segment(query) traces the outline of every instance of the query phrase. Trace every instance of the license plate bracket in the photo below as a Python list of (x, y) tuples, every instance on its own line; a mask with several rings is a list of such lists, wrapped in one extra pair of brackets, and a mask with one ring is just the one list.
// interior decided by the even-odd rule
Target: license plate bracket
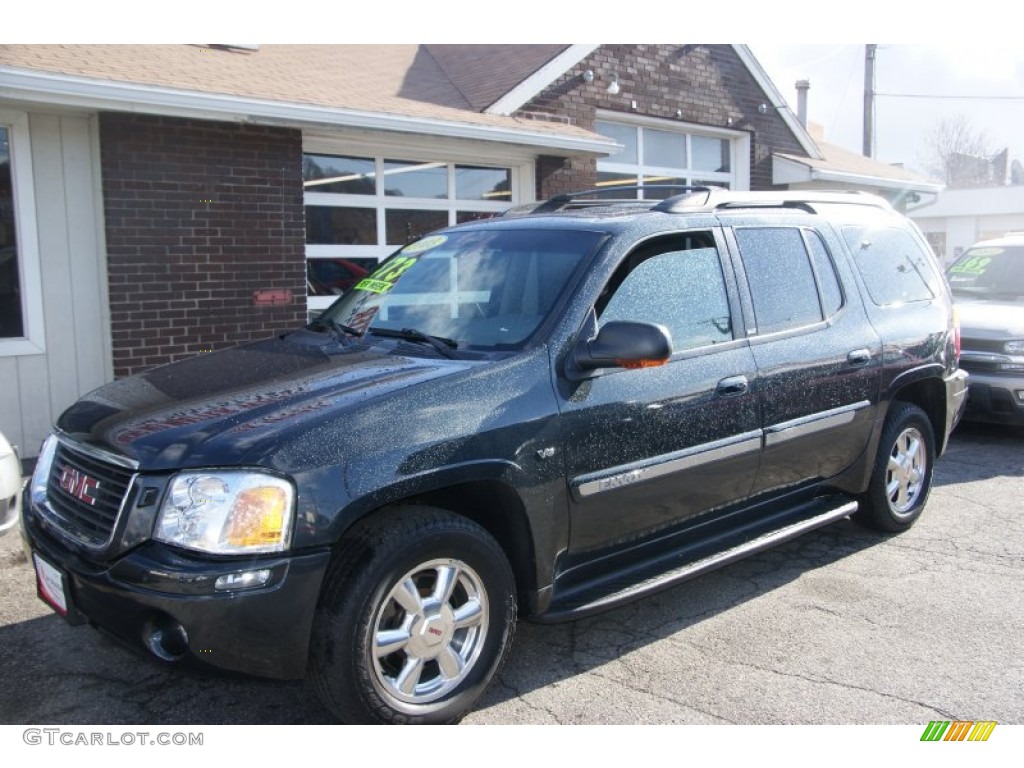
[(83, 622), (81, 615), (76, 611), (72, 600), (69, 585), (69, 579), (66, 573), (34, 551), (32, 557), (36, 575), (37, 595), (60, 615), (72, 624), (79, 624)]

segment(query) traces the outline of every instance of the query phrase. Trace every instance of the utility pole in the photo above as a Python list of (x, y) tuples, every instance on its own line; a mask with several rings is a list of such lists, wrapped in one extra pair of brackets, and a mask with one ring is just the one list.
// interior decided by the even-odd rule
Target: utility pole
[(874, 157), (874, 97), (876, 44), (867, 44), (865, 52), (864, 107), (863, 112), (863, 155), (870, 158)]

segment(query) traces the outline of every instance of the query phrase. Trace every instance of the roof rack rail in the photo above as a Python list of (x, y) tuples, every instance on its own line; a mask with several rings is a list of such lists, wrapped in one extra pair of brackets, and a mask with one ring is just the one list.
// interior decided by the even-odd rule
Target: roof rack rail
[[(882, 198), (872, 194), (857, 190), (827, 191), (766, 191), (762, 192), (715, 190), (703, 206), (711, 210), (724, 210), (746, 208), (769, 208), (796, 209), (814, 213), (813, 204), (850, 204), (881, 208), (891, 208), (890, 204)], [(692, 212), (694, 201), (679, 196), (683, 199), (671, 198), (662, 202), (655, 210), (671, 213)]]
[(530, 203), (507, 210), (503, 215), (524, 215), (534, 213), (550, 213), (568, 209), (620, 205), (642, 205), (655, 206), (665, 202), (661, 199), (649, 200), (637, 198), (612, 198), (582, 199), (592, 195), (625, 192), (636, 192), (642, 190), (682, 190), (684, 194), (679, 194), (666, 199), (671, 200), (702, 192), (705, 201), (714, 188), (703, 186), (679, 185), (666, 184), (656, 185), (627, 185), (603, 187), (556, 195), (547, 200), (536, 203)]
[[(823, 191), (734, 191), (719, 187), (696, 185), (669, 185), (632, 185), (604, 187), (557, 195), (545, 201), (524, 204), (505, 211), (502, 216), (518, 216), (592, 207), (623, 206), (647, 206), (647, 210), (664, 213), (687, 213), (720, 211), (749, 208), (763, 209), (768, 208), (799, 210), (815, 214), (814, 204), (849, 204), (888, 209), (892, 208), (889, 202), (876, 195), (857, 190)], [(610, 198), (584, 199), (590, 195), (667, 189), (683, 191), (664, 199), (647, 200), (635, 198)]]

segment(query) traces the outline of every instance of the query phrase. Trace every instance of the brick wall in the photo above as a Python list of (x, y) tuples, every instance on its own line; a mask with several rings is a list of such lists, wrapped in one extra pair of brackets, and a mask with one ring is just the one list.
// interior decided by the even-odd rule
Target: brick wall
[[(301, 133), (296, 130), (112, 113), (100, 114), (100, 138), (112, 331), (114, 374), (120, 377), (200, 352), (256, 339), (305, 322), (304, 218), (301, 173)], [(254, 292), (277, 292), (277, 297), (290, 296), (288, 303), (256, 305)]]
[[(771, 155), (775, 150), (805, 157), (805, 152), (730, 45), (659, 45), (603, 45), (524, 106), (520, 114), (543, 113), (564, 118), (583, 128), (593, 129), (595, 109), (661, 118), (719, 128), (747, 131), (751, 136), (751, 190), (773, 189), (771, 181)], [(537, 164), (537, 199), (591, 187), (596, 179), (596, 160), (543, 158)], [(617, 73), (621, 92), (613, 96), (606, 91), (611, 73)], [(584, 83), (581, 74), (589, 68), (597, 75), (591, 84)], [(770, 105), (764, 116), (757, 109), (763, 102)], [(635, 99), (638, 108), (630, 107)]]

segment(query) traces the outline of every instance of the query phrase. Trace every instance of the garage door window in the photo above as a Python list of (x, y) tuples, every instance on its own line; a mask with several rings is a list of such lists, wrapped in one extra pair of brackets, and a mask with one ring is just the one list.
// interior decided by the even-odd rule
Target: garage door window
[(0, 356), (31, 355), (45, 353), (45, 335), (42, 307), (42, 291), (36, 230), (30, 142), (27, 114), (12, 110), (0, 110)]
[(0, 338), (18, 338), (24, 336), (24, 326), (22, 313), (21, 286), (19, 275), (13, 182), (10, 159), (10, 130), (4, 126), (0, 126)]
[[(600, 120), (595, 123), (595, 131), (623, 145), (623, 151), (597, 162), (597, 187), (610, 187), (623, 185), (644, 187), (639, 191), (628, 195), (646, 199), (662, 199), (680, 193), (679, 189), (663, 188), (667, 186), (709, 185), (732, 189), (735, 184), (732, 156), (733, 148), (730, 138), (694, 133), (671, 127), (659, 128)], [(621, 198), (623, 193), (609, 192), (607, 196)]]
[(306, 153), (303, 158), (306, 221), (307, 281), (310, 309), (321, 309), (353, 285), (353, 273), (360, 275), (371, 272), (378, 261), (402, 246), (439, 228), (497, 215), (518, 201), (513, 198), (513, 168), (376, 156)]

